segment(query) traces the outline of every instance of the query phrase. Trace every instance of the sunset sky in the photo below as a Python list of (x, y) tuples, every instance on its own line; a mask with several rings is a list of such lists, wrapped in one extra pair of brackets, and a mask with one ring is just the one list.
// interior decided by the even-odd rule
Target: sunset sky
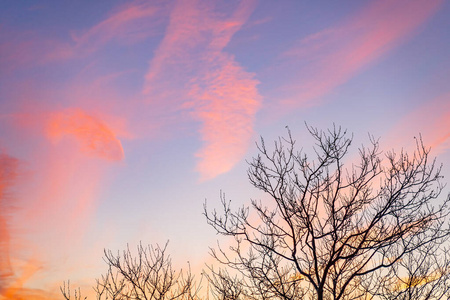
[(218, 207), (221, 190), (237, 206), (264, 196), (249, 184), (246, 173), (248, 160), (257, 153), (255, 143), (261, 135), (269, 144), (289, 127), (299, 147), (309, 148), (312, 144), (304, 123), (324, 129), (337, 124), (354, 133), (355, 147), (368, 142), (368, 132), (380, 138), (381, 149), (412, 149), (415, 135), (422, 134), (424, 142), (443, 165), (444, 182), (449, 182), (450, 172), (450, 2), (442, 0), (318, 1), (193, 1), (115, 1), (5, 0), (0, 2), (0, 299), (60, 299), (59, 286), (68, 278), (88, 296), (96, 278), (106, 271), (102, 257), (104, 248), (116, 251), (142, 243), (151, 244), (170, 242), (168, 248), (176, 267), (186, 268), (188, 260), (195, 273), (199, 273), (209, 259), (208, 247), (215, 246), (218, 237), (202, 215), (205, 198), (211, 208)]

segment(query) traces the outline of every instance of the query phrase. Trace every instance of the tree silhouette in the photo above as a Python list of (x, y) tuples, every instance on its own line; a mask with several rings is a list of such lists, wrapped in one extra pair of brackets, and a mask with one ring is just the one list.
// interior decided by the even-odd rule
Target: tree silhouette
[(60, 290), (65, 300), (70, 300), (72, 299), (72, 295), (74, 296), (73, 300), (85, 300), (88, 298), (82, 296), (80, 288), (76, 289), (75, 288), (73, 295), (70, 289), (70, 280), (68, 280), (66, 285), (65, 281), (61, 287), (60, 285)]
[[(198, 298), (197, 294), (199, 287), (194, 281), (194, 277), (191, 273), (189, 268), (187, 272), (179, 271), (175, 271), (172, 267), (171, 258), (166, 253), (167, 244), (163, 247), (150, 245), (145, 248), (141, 243), (137, 248), (137, 255), (133, 255), (128, 246), (122, 253), (115, 254), (109, 250), (104, 251), (104, 260), (108, 267), (107, 272), (98, 279), (94, 288), (97, 300), (145, 299), (146, 300), (193, 300)], [(71, 300), (71, 295), (69, 283), (60, 288), (65, 300)], [(74, 293), (75, 300), (81, 300), (82, 298), (79, 288)]]
[(445, 247), (450, 235), (448, 224), (450, 194), (442, 198), (441, 167), (429, 158), (429, 149), (424, 147), (421, 138), (416, 139), (416, 150), (412, 154), (402, 151), (381, 153), (378, 141), (370, 136), (370, 147), (360, 147), (358, 163), (351, 164), (349, 152), (353, 137), (339, 127), (324, 131), (307, 127), (315, 142), (313, 160), (303, 150), (296, 150), (296, 143), (289, 130), (286, 138), (278, 138), (272, 151), (267, 148), (263, 138), (258, 145), (259, 154), (249, 163), (248, 177), (252, 185), (269, 195), (270, 201), (252, 200), (251, 205), (232, 210), (229, 202), (221, 192), (222, 212), (204, 210), (207, 221), (220, 235), (232, 237), (235, 243), (229, 249), (217, 248), (212, 250), (212, 255), (225, 267), (217, 270), (211, 267), (207, 277), (218, 299), (437, 299), (448, 296), (450, 263)]

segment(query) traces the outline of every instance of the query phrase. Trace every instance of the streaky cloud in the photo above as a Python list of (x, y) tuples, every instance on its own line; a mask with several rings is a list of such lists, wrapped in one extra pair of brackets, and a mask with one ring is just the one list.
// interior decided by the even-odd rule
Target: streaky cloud
[(443, 1), (408, 1), (404, 0), (396, 1), (381, 0), (372, 2), (354, 16), (339, 25), (310, 35), (302, 39), (293, 47), (287, 50), (281, 57), (291, 72), (291, 78), (288, 84), (282, 87), (287, 92), (284, 101), (288, 108), (309, 105), (313, 105), (318, 102), (319, 98), (329, 93), (337, 87), (345, 83), (360, 72), (397, 47), (417, 32), (421, 25), (425, 23), (440, 7)]
[(156, 5), (149, 1), (131, 1), (112, 10), (104, 20), (87, 29), (79, 29), (71, 32), (65, 40), (39, 36), (38, 32), (31, 30), (25, 32), (7, 28), (0, 26), (0, 66), (3, 72), (10, 72), (19, 68), (71, 60), (90, 55), (102, 49), (111, 42), (118, 44), (127, 45), (138, 43), (151, 36), (158, 34), (157, 29), (161, 21), (165, 5)]
[(10, 192), (11, 187), (14, 185), (18, 175), (18, 159), (12, 157), (0, 151), (0, 287), (5, 286), (14, 274), (11, 267), (10, 254), (10, 236), (9, 215), (13, 206), (11, 202), (12, 198)]
[[(124, 158), (123, 149), (114, 129), (116, 118), (103, 114), (99, 116), (78, 108), (71, 108), (51, 112), (31, 110), (12, 115), (10, 129), (18, 135), (22, 135), (42, 142), (33, 144), (32, 153), (24, 161), (26, 168), (24, 176), (16, 172), (18, 161), (6, 154), (0, 154), (0, 299), (42, 299), (58, 299), (53, 294), (34, 288), (33, 282), (50, 271), (58, 273), (62, 258), (56, 254), (55, 245), (67, 253), (77, 246), (86, 234), (87, 227), (95, 211), (99, 196), (104, 186), (108, 168)], [(7, 193), (12, 186), (21, 192), (14, 204), (14, 210), (9, 210)], [(8, 222), (8, 212), (14, 214), (10, 224), (4, 227), (2, 223)], [(41, 244), (35, 240), (48, 241)], [(19, 180), (14, 180), (19, 175)]]
[(152, 35), (157, 34), (155, 27), (162, 20), (158, 16), (163, 8), (163, 5), (157, 6), (148, 1), (132, 1), (115, 9), (107, 18), (94, 26), (83, 32), (78, 33), (72, 32), (72, 39), (75, 43), (75, 50), (90, 53), (94, 52), (105, 45), (109, 42), (114, 41), (127, 44), (139, 42)]
[(241, 2), (227, 17), (216, 13), (212, 2), (190, 1), (179, 1), (171, 12), (169, 25), (164, 38), (150, 63), (143, 92), (147, 96), (150, 105), (167, 115), (175, 113), (182, 115), (187, 113), (194, 119), (201, 123), (200, 133), (203, 146), (196, 154), (199, 159), (196, 169), (200, 174), (201, 180), (211, 179), (230, 170), (243, 157), (253, 133), (253, 124), (255, 115), (260, 106), (261, 98), (256, 87), (258, 83), (253, 74), (246, 71), (237, 63), (232, 55), (223, 51), (233, 35), (244, 25), (254, 8), (255, 3), (251, 1)]

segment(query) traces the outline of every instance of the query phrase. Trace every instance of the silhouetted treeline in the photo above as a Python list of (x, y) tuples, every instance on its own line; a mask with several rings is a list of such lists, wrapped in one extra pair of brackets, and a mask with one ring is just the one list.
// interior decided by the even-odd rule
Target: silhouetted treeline
[[(108, 266), (108, 272), (100, 278), (94, 288), (98, 299), (187, 299), (210, 298), (219, 300), (270, 299), (430, 299), (441, 299), (450, 297), (450, 258), (447, 251), (450, 234), (448, 218), (450, 211), (450, 194), (443, 195), (441, 168), (429, 155), (430, 150), (423, 145), (421, 138), (416, 139), (416, 149), (413, 153), (401, 152), (380, 152), (378, 141), (371, 136), (369, 146), (359, 148), (359, 162), (349, 161), (348, 153), (353, 139), (338, 126), (325, 131), (307, 127), (315, 142), (313, 158), (298, 148), (288, 129), (287, 137), (280, 137), (270, 149), (262, 138), (258, 145), (259, 153), (249, 164), (248, 176), (252, 185), (270, 196), (271, 202), (252, 200), (251, 204), (234, 210), (221, 192), (222, 211), (209, 211), (205, 203), (204, 213), (207, 221), (221, 236), (234, 238), (234, 244), (224, 249), (219, 246), (210, 252), (219, 264), (208, 266), (197, 283), (190, 271), (173, 271), (170, 258), (166, 253), (166, 247), (138, 246), (137, 256), (133, 257), (129, 249), (116, 255), (106, 250), (104, 258)], [(61, 289), (66, 300), (71, 298), (69, 287), (65, 285)], [(79, 289), (74, 299), (82, 299)], [(206, 278), (202, 288), (202, 278)]]

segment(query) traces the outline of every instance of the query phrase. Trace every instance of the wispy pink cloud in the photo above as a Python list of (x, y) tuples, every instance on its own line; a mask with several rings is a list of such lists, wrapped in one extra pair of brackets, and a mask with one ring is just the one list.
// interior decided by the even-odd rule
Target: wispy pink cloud
[(19, 160), (0, 151), (0, 298), (3, 299), (48, 299), (49, 294), (42, 291), (23, 288), (26, 281), (41, 268), (40, 262), (36, 258), (31, 258), (18, 265), (16, 249), (11, 242), (17, 240), (15, 234), (19, 230), (11, 230), (11, 226), (18, 227), (17, 224), (11, 224), (10, 215), (19, 208), (19, 204), (17, 200), (16, 195), (12, 196), (11, 188), (18, 184), (17, 180), (19, 176)]
[(22, 67), (26, 67), (58, 61), (62, 61), (86, 56), (98, 51), (111, 42), (124, 45), (133, 44), (144, 40), (150, 36), (156, 35), (158, 26), (161, 22), (165, 5), (155, 5), (149, 1), (131, 1), (115, 9), (102, 21), (94, 25), (90, 28), (73, 31), (65, 41), (41, 36), (32, 29), (26, 32), (19, 32), (11, 28), (0, 25), (0, 66), (3, 72)]
[[(200, 158), (197, 168), (203, 179), (209, 179), (228, 171), (242, 158), (248, 149), (248, 145), (253, 133), (254, 116), (260, 105), (260, 97), (256, 88), (258, 82), (249, 74), (243, 71), (239, 65), (230, 60), (222, 65), (220, 69), (209, 74), (208, 85), (201, 91), (195, 88), (190, 92), (196, 103), (192, 115), (204, 124), (200, 130), (204, 146), (196, 155)], [(226, 54), (222, 59), (227, 60)]]
[(19, 67), (35, 63), (36, 59), (36, 55), (35, 51), (38, 46), (31, 34), (29, 33), (16, 32), (12, 30), (7, 30), (4, 26), (0, 26), (0, 75), (3, 73), (9, 72)]
[(335, 27), (326, 29), (306, 37), (295, 46), (284, 53), (283, 57), (292, 69), (293, 79), (283, 89), (289, 92), (285, 103), (290, 107), (307, 104), (312, 105), (311, 101), (327, 94), (338, 86), (346, 82), (374, 62), (391, 51), (414, 34), (438, 9), (442, 4), (443, 0), (429, 1), (412, 0), (414, 1), (403, 0), (397, 1), (382, 0), (372, 2), (355, 16)]
[(157, 24), (161, 22), (161, 12), (164, 6), (157, 6), (148, 1), (133, 1), (121, 6), (112, 11), (107, 18), (84, 32), (72, 33), (72, 39), (75, 44), (74, 51), (90, 53), (95, 51), (112, 41), (115, 41), (124, 44), (136, 43), (152, 35), (157, 34), (156, 28)]
[[(71, 256), (86, 235), (87, 227), (99, 202), (99, 195), (107, 184), (108, 170), (124, 157), (122, 147), (115, 130), (114, 117), (94, 114), (80, 109), (66, 109), (52, 112), (35, 110), (33, 106), (27, 106), (29, 110), (2, 120), (2, 125), (9, 126), (10, 130), (25, 139), (20, 145), (31, 150), (23, 162), (26, 176), (21, 173), (19, 180), (14, 180), (17, 176), (17, 160), (5, 154), (0, 154), (0, 299), (43, 299), (52, 299), (54, 295), (36, 289), (43, 280), (47, 283), (54, 279), (50, 277), (43, 279), (51, 271), (58, 283), (67, 276), (67, 270), (61, 270), (62, 260), (67, 264), (67, 256), (71, 257), (72, 263), (80, 266), (88, 263), (77, 256)], [(8, 191), (12, 188), (21, 192), (14, 204), (14, 218), (8, 223), (9, 204)], [(50, 285), (42, 288), (51, 290), (59, 288)], [(10, 149), (16, 148), (11, 144)]]
[(407, 148), (412, 148), (415, 146), (412, 138), (420, 133), (423, 137), (425, 146), (431, 147), (434, 156), (450, 151), (450, 93), (447, 93), (425, 102), (401, 118), (390, 132), (386, 144), (390, 145), (394, 145)]
[(81, 150), (90, 154), (113, 161), (121, 161), (124, 157), (124, 152), (120, 141), (112, 130), (101, 120), (79, 109), (70, 109), (61, 112), (51, 113), (48, 121), (47, 134), (51, 139), (56, 141), (59, 140), (65, 136), (71, 136), (76, 138), (81, 146)]
[(232, 55), (222, 51), (233, 36), (247, 20), (254, 8), (253, 1), (240, 2), (231, 14), (227, 16), (217, 14), (212, 2), (192, 1), (179, 1), (170, 14), (170, 22), (164, 38), (151, 61), (144, 88), (144, 94), (149, 98), (149, 104), (167, 114), (177, 112), (189, 112), (192, 117), (201, 123), (200, 135), (204, 145), (196, 154), (199, 159), (197, 168), (202, 180), (210, 179), (231, 169), (243, 156), (253, 133), (253, 125), (254, 117), (260, 105), (261, 99), (256, 87), (258, 83), (253, 74), (246, 71), (237, 63)]
[(5, 285), (5, 282), (9, 280), (13, 275), (13, 271), (11, 267), (10, 256), (10, 238), (9, 215), (13, 206), (11, 202), (14, 199), (11, 197), (10, 190), (15, 183), (18, 173), (18, 160), (0, 151), (0, 287)]

